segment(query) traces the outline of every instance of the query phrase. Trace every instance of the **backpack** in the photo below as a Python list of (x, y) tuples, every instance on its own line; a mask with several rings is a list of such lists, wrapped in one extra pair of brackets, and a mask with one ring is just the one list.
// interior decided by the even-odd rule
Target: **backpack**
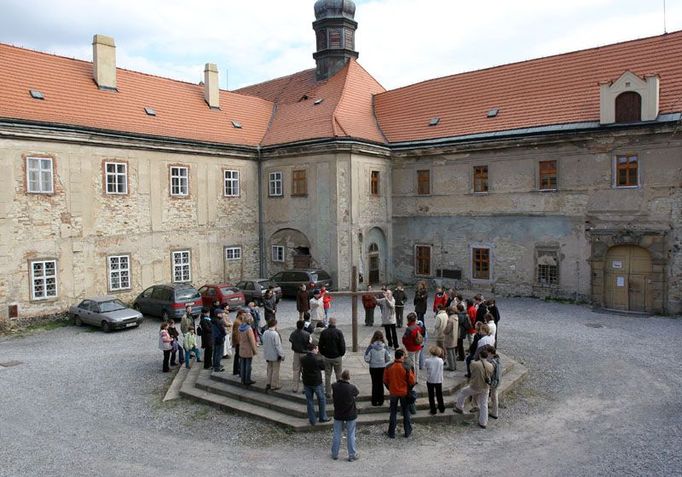
[[(418, 326), (414, 328), (407, 327), (404, 334), (403, 339), (404, 343), (406, 340), (413, 339), (415, 345), (422, 345), (424, 341), (424, 338)], [(412, 333), (416, 330), (416, 334)]]
[(489, 379), (489, 384), (492, 388), (496, 388), (499, 386), (501, 378), (501, 366), (499, 358), (495, 358), (490, 361), (493, 366), (493, 371)]

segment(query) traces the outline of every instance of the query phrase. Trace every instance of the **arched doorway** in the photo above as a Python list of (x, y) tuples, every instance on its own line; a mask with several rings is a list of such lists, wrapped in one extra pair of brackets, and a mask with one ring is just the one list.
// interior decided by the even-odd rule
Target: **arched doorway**
[(383, 231), (378, 227), (373, 227), (365, 233), (367, 247), (366, 250), (367, 276), (369, 284), (374, 284), (385, 283), (387, 280), (386, 274), (387, 256), (387, 242)]
[(381, 262), (379, 254), (379, 246), (375, 243), (371, 243), (368, 250), (368, 260), (369, 264), (368, 268), (369, 274), (369, 284), (372, 285), (376, 284), (380, 282), (380, 268)]
[(633, 245), (619, 245), (610, 248), (607, 253), (604, 267), (605, 291), (604, 303), (606, 308), (617, 310), (643, 312), (650, 310), (651, 297), (649, 291), (649, 283), (651, 282), (652, 264), (650, 253), (644, 248)]
[(309, 268), (312, 266), (311, 245), (306, 235), (300, 231), (295, 229), (280, 229), (271, 235), (269, 255), (270, 270), (272, 273), (291, 268)]

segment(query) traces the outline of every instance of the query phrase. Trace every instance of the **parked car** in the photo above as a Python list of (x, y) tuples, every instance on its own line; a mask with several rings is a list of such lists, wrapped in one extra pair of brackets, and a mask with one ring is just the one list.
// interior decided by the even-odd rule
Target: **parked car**
[(112, 296), (103, 296), (85, 299), (77, 305), (73, 305), (69, 310), (69, 315), (77, 326), (81, 326), (87, 324), (101, 327), (106, 332), (116, 329), (121, 329), (135, 327), (139, 326), (143, 322), (144, 318), (140, 312), (130, 308), (118, 299)]
[(216, 300), (220, 300), (221, 306), (226, 308), (231, 311), (235, 310), (245, 305), (245, 296), (239, 288), (228, 284), (207, 284), (200, 288), (199, 291), (203, 301), (203, 306), (211, 308)]
[(245, 297), (246, 303), (253, 301), (258, 305), (262, 305), (262, 299), (265, 293), (270, 286), (273, 286), (273, 291), (276, 297), (278, 303), (282, 295), (282, 288), (276, 283), (267, 279), (258, 278), (258, 279), (245, 280), (238, 282), (235, 286), (241, 290)]
[(296, 296), (298, 290), (301, 284), (305, 284), (311, 297), (314, 289), (324, 287), (331, 290), (332, 282), (331, 277), (326, 271), (319, 269), (293, 269), (279, 272), (270, 279), (281, 287), (283, 296)]
[(193, 317), (200, 315), (203, 304), (201, 294), (190, 284), (179, 283), (173, 284), (155, 285), (147, 289), (138, 296), (133, 303), (134, 308), (146, 315), (158, 316), (165, 320), (172, 318), (177, 319), (181, 318), (185, 312), (186, 305), (191, 305)]

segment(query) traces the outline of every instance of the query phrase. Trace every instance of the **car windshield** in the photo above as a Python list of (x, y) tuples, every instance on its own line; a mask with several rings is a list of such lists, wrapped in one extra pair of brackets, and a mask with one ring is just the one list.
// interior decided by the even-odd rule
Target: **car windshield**
[(328, 280), (331, 278), (329, 274), (324, 271), (320, 271), (315, 274), (319, 277), (320, 280)]
[(275, 283), (269, 280), (262, 280), (258, 282), (261, 287), (263, 288), (267, 288), (271, 286), (273, 287), (277, 287), (279, 286)]
[(236, 288), (232, 287), (225, 287), (220, 289), (223, 294), (235, 294), (240, 292), (240, 290)]
[(196, 290), (192, 289), (183, 289), (179, 290), (176, 290), (176, 300), (178, 301), (191, 300), (195, 300), (200, 298), (200, 294)]
[(116, 299), (111, 301), (102, 302), (99, 304), (100, 312), (103, 313), (116, 311), (127, 308), (125, 304), (120, 301), (121, 300)]

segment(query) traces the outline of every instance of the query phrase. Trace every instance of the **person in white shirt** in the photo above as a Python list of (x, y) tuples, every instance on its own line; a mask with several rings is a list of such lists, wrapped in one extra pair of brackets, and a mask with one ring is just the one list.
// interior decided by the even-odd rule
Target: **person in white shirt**
[[(432, 346), (429, 350), (430, 357), (425, 360), (425, 365), (427, 377), (427, 386), (430, 408), (430, 415), (436, 415), (437, 409), (440, 413), (444, 412), (445, 408), (442, 391), (443, 374), (444, 362), (442, 358), (443, 354), (443, 349), (438, 346)], [(438, 403), (438, 408), (436, 408), (436, 398)]]
[(313, 297), (309, 300), (310, 308), (309, 312), (311, 317), (312, 326), (315, 327), (318, 321), (324, 321), (324, 316), (323, 301), (321, 293), (319, 289), (314, 289)]

